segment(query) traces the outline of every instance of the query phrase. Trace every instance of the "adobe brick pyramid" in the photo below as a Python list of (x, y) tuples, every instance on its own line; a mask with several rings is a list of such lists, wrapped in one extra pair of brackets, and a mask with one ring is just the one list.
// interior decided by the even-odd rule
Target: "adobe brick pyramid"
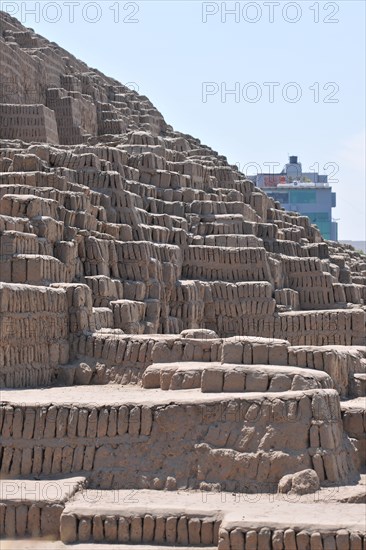
[(366, 259), (350, 247), (323, 240), (308, 218), (284, 210), (216, 152), (191, 136), (172, 130), (149, 100), (88, 66), (4, 13), (1, 17), (0, 158), (0, 303), (1, 462), (0, 525), (5, 548), (132, 548), (218, 548), (222, 550), (361, 550), (365, 548), (366, 358), (365, 337)]

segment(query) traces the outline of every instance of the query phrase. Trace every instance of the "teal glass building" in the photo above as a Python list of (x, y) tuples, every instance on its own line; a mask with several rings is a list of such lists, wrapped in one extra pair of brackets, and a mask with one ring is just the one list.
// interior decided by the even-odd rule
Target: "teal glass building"
[(248, 176), (255, 184), (258, 187), (264, 190), (270, 197), (279, 202), (286, 210), (298, 212), (309, 217), (312, 223), (318, 227), (323, 237), (328, 240), (338, 240), (338, 229), (337, 224), (332, 217), (332, 210), (336, 205), (336, 193), (332, 191), (332, 187), (328, 184), (328, 176), (319, 174), (314, 172), (303, 172), (301, 163), (299, 163), (296, 156), (290, 156), (289, 161), (285, 166), (281, 173), (276, 174), (272, 173), (261, 173), (254, 176)]

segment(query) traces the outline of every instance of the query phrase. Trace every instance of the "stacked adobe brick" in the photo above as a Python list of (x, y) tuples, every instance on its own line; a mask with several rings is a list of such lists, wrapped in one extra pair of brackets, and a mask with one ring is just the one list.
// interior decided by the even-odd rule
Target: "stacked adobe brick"
[[(323, 240), (308, 218), (284, 210), (216, 152), (193, 137), (173, 130), (148, 100), (74, 58), (4, 13), (1, 18), (1, 73), (5, 80), (0, 92), (0, 116), (4, 122), (0, 138), (0, 383), (8, 391), (0, 418), (3, 436), (1, 472), (12, 479), (71, 475), (72, 492), (78, 491), (84, 479), (94, 488), (150, 490), (237, 490), (244, 479), (259, 491), (276, 484), (284, 474), (312, 467), (323, 484), (343, 484), (358, 475), (365, 446), (364, 402), (366, 368), (365, 335), (366, 260), (351, 248)], [(267, 548), (303, 549), (314, 543), (314, 548), (359, 548), (361, 534), (354, 528), (341, 533), (336, 524), (321, 532), (291, 530), (286, 517), (279, 530), (260, 524), (249, 528), (240, 521), (221, 523), (224, 515), (152, 515), (135, 511), (133, 519), (120, 513), (85, 512), (77, 498), (74, 507), (65, 495), (52, 509), (48, 501), (20, 503), (16, 497), (0, 505), (0, 527), (7, 535), (60, 536), (65, 543), (102, 540), (132, 542), (219, 544), (220, 549)]]

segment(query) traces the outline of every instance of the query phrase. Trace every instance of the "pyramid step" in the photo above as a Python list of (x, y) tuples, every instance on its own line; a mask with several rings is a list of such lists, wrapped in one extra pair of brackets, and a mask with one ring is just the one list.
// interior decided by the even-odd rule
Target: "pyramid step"
[(55, 257), (47, 255), (29, 254), (19, 254), (13, 256), (9, 259), (0, 259), (0, 266), (1, 278), (4, 282), (19, 283), (25, 283), (35, 285), (42, 285), (50, 283), (65, 282), (69, 282), (66, 265)]
[(212, 246), (204, 245), (203, 246), (189, 245), (184, 251), (182, 274), (185, 279), (200, 279), (208, 281), (225, 281), (229, 282), (242, 281), (271, 281), (271, 275), (265, 249), (261, 248)]
[[(74, 545), (67, 545), (60, 541), (52, 541), (48, 539), (39, 539), (35, 540), (29, 539), (9, 539), (1, 541), (1, 550), (19, 550), (20, 548), (23, 550), (71, 550), (75, 547), (75, 550), (112, 550), (131, 550), (131, 544), (113, 544), (113, 546), (107, 543), (78, 543)], [(190, 546), (179, 546), (179, 550), (210, 550), (217, 549), (217, 545), (203, 546)], [(146, 544), (133, 544), (132, 549), (135, 550), (156, 550), (162, 547), (161, 546)], [(171, 546), (163, 545), (164, 550), (173, 550), (177, 548), (177, 546)]]
[(145, 389), (159, 388), (163, 390), (184, 390), (196, 388), (200, 388), (203, 393), (234, 392), (279, 392), (323, 388), (332, 388), (333, 384), (329, 375), (321, 371), (296, 367), (263, 365), (223, 364), (216, 362), (178, 362), (176, 363), (156, 363), (147, 368), (142, 379), (142, 384)]
[(113, 313), (112, 309), (105, 307), (93, 307), (93, 315), (96, 329), (98, 330), (102, 328), (114, 328), (114, 324)]
[[(287, 550), (299, 550), (312, 548), (321, 550), (334, 549), (354, 549), (364, 547), (366, 541), (365, 532), (365, 520), (362, 515), (364, 508), (361, 504), (327, 504), (314, 502), (310, 504), (299, 504), (296, 510), (292, 510), (291, 518), (285, 518), (292, 506), (278, 507), (274, 513), (272, 509), (266, 518), (266, 505), (262, 510), (259, 517), (254, 517), (255, 506), (246, 510), (242, 509), (226, 515), (219, 533), (218, 549), (243, 550), (250, 548), (257, 550), (268, 548), (283, 548)], [(243, 516), (239, 516), (239, 511), (246, 512)], [(311, 521), (312, 517), (316, 517), (316, 524)], [(310, 514), (316, 512), (316, 516)]]
[(353, 385), (352, 383), (353, 395), (356, 397), (362, 397), (366, 395), (366, 373), (355, 373), (353, 376)]
[[(284, 548), (288, 550), (298, 550), (311, 547), (322, 549), (360, 548), (366, 543), (364, 505), (342, 502), (343, 493), (338, 495), (337, 486), (320, 489), (315, 500), (313, 495), (303, 495), (291, 500), (284, 494), (259, 494), (186, 491), (170, 492), (141, 490), (107, 491), (91, 490), (77, 492), (67, 504), (60, 519), (61, 527), (70, 538), (70, 526), (75, 527), (74, 535), (89, 539), (84, 543), (77, 537), (75, 548), (87, 550), (104, 550), (130, 548), (141, 550), (167, 549), (177, 547), (181, 549), (220, 548), (231, 550), (243, 550), (248, 547), (258, 550), (262, 548)], [(2, 550), (36, 550), (59, 550), (73, 547), (73, 543), (47, 540), (42, 536), (38, 541), (16, 539), (14, 536), (2, 543)], [(113, 544), (111, 535), (115, 535), (117, 528), (117, 534), (135, 538), (126, 542)], [(212, 534), (215, 542), (197, 544), (191, 539), (207, 540)], [(354, 484), (343, 488), (354, 495)], [(92, 542), (94, 533), (102, 537), (100, 542)], [(137, 536), (145, 538), (145, 542), (134, 542)], [(317, 521), (315, 525), (312, 514), (316, 514)], [(171, 543), (166, 538), (172, 539), (175, 535), (175, 542)]]
[(0, 536), (8, 538), (23, 537), (40, 537), (59, 538), (60, 517), (66, 501), (71, 498), (85, 483), (85, 477), (78, 477), (62, 478), (56, 477), (42, 480), (22, 479), (4, 479), (0, 481)]
[(206, 235), (204, 238), (204, 244), (212, 246), (227, 246), (242, 247), (240, 246), (249, 247), (263, 247), (263, 240), (251, 234), (247, 235), (227, 234), (221, 235)]
[[(22, 475), (77, 475), (81, 472), (88, 473), (91, 482), (105, 489), (131, 487), (156, 489), (199, 489), (203, 481), (219, 485), (226, 490), (235, 490), (244, 478), (262, 485), (269, 483), (276, 487), (281, 476), (298, 470), (299, 464), (313, 466), (322, 480), (335, 482), (353, 475), (353, 463), (347, 463), (342, 438), (343, 429), (339, 411), (339, 396), (335, 389), (317, 389), (277, 392), (251, 392), (243, 394), (223, 393), (204, 393), (195, 389), (173, 392), (112, 384), (97, 387), (88, 385), (38, 389), (2, 390), (3, 404), (0, 410), (3, 416), (3, 455), (2, 474), (14, 477)], [(268, 474), (264, 481), (259, 468), (265, 457), (268, 462)], [(154, 460), (146, 460), (147, 448)], [(27, 444), (18, 444), (22, 435)], [(251, 470), (246, 465), (249, 461)]]
[(122, 300), (111, 301), (110, 304), (113, 314), (114, 324), (115, 328), (119, 328), (123, 330), (127, 333), (139, 334), (143, 333), (143, 326), (142, 322), (145, 317), (147, 306), (145, 302), (133, 300), (121, 299)]
[(37, 236), (33, 233), (27, 233), (16, 231), (4, 231), (2, 235), (0, 235), (0, 256), (5, 256), (7, 259), (15, 254), (39, 254), (39, 244)]
[[(80, 492), (66, 505), (61, 517), (61, 541), (67, 544), (101, 542), (110, 544), (119, 543), (163, 548), (167, 547), (216, 546), (229, 550), (243, 550), (248, 547), (257, 549), (275, 547), (270, 544), (280, 538), (284, 543), (285, 550), (297, 550), (310, 547), (310, 537), (322, 542), (316, 548), (352, 548), (353, 542), (362, 543), (365, 533), (364, 505), (329, 501), (329, 494), (319, 493), (319, 502), (314, 501), (314, 495), (305, 495), (294, 502), (283, 496), (257, 495), (218, 493), (135, 490), (108, 491), (88, 490), (85, 494)], [(316, 513), (317, 522), (314, 526), (312, 513)]]
[(344, 432), (352, 439), (356, 452), (357, 467), (365, 468), (366, 444), (366, 396), (361, 396), (341, 402), (341, 412)]
[(88, 285), (92, 292), (93, 302), (94, 307), (108, 307), (111, 301), (122, 298), (123, 294), (123, 283), (119, 280), (110, 278), (109, 276), (101, 275), (95, 276), (85, 276), (83, 282)]
[(210, 506), (204, 502), (200, 493), (169, 493), (160, 491), (134, 490), (89, 490), (77, 493), (73, 499), (67, 503), (60, 519), (60, 534), (61, 541), (67, 544), (92, 542), (123, 543), (127, 544), (174, 545), (181, 547), (191, 545), (195, 546), (202, 545), (210, 546), (217, 545), (219, 528), (221, 523), (221, 514), (216, 511), (212, 511)]

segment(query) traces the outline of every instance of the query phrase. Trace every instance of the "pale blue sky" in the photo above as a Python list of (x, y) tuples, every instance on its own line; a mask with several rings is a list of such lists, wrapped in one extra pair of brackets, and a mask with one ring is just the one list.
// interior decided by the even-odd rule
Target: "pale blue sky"
[[(333, 188), (337, 193), (337, 206), (333, 216), (339, 220), (339, 239), (365, 240), (365, 103), (365, 5), (363, 1), (343, 0), (335, 2), (300, 1), (296, 2), (213, 2), (166, 0), (88, 2), (83, 0), (49, 2), (45, 0), (40, 2), (0, 2), (2, 8), (18, 17), (27, 26), (63, 47), (88, 64), (126, 84), (136, 83), (141, 94), (147, 95), (175, 129), (193, 135), (242, 167), (250, 162), (257, 163), (266, 171), (265, 162), (286, 163), (288, 154), (298, 155), (305, 171), (318, 162), (321, 173), (332, 173), (323, 168), (326, 163), (337, 163), (340, 171), (333, 176)], [(221, 92), (225, 92), (225, 84), (227, 90), (236, 88), (240, 96), (229, 95), (222, 101)], [(212, 83), (209, 88), (215, 93), (203, 99), (204, 83)], [(273, 102), (269, 101), (269, 82), (276, 83)], [(261, 99), (255, 103), (250, 101), (256, 93), (262, 93)], [(302, 93), (299, 102), (290, 102), (295, 93)], [(37, 10), (39, 17), (26, 12), (32, 8)], [(235, 14), (225, 16), (225, 10), (236, 10)], [(286, 85), (291, 82), (297, 85), (288, 88), (286, 97)], [(73, 10), (74, 22), (69, 21)]]

